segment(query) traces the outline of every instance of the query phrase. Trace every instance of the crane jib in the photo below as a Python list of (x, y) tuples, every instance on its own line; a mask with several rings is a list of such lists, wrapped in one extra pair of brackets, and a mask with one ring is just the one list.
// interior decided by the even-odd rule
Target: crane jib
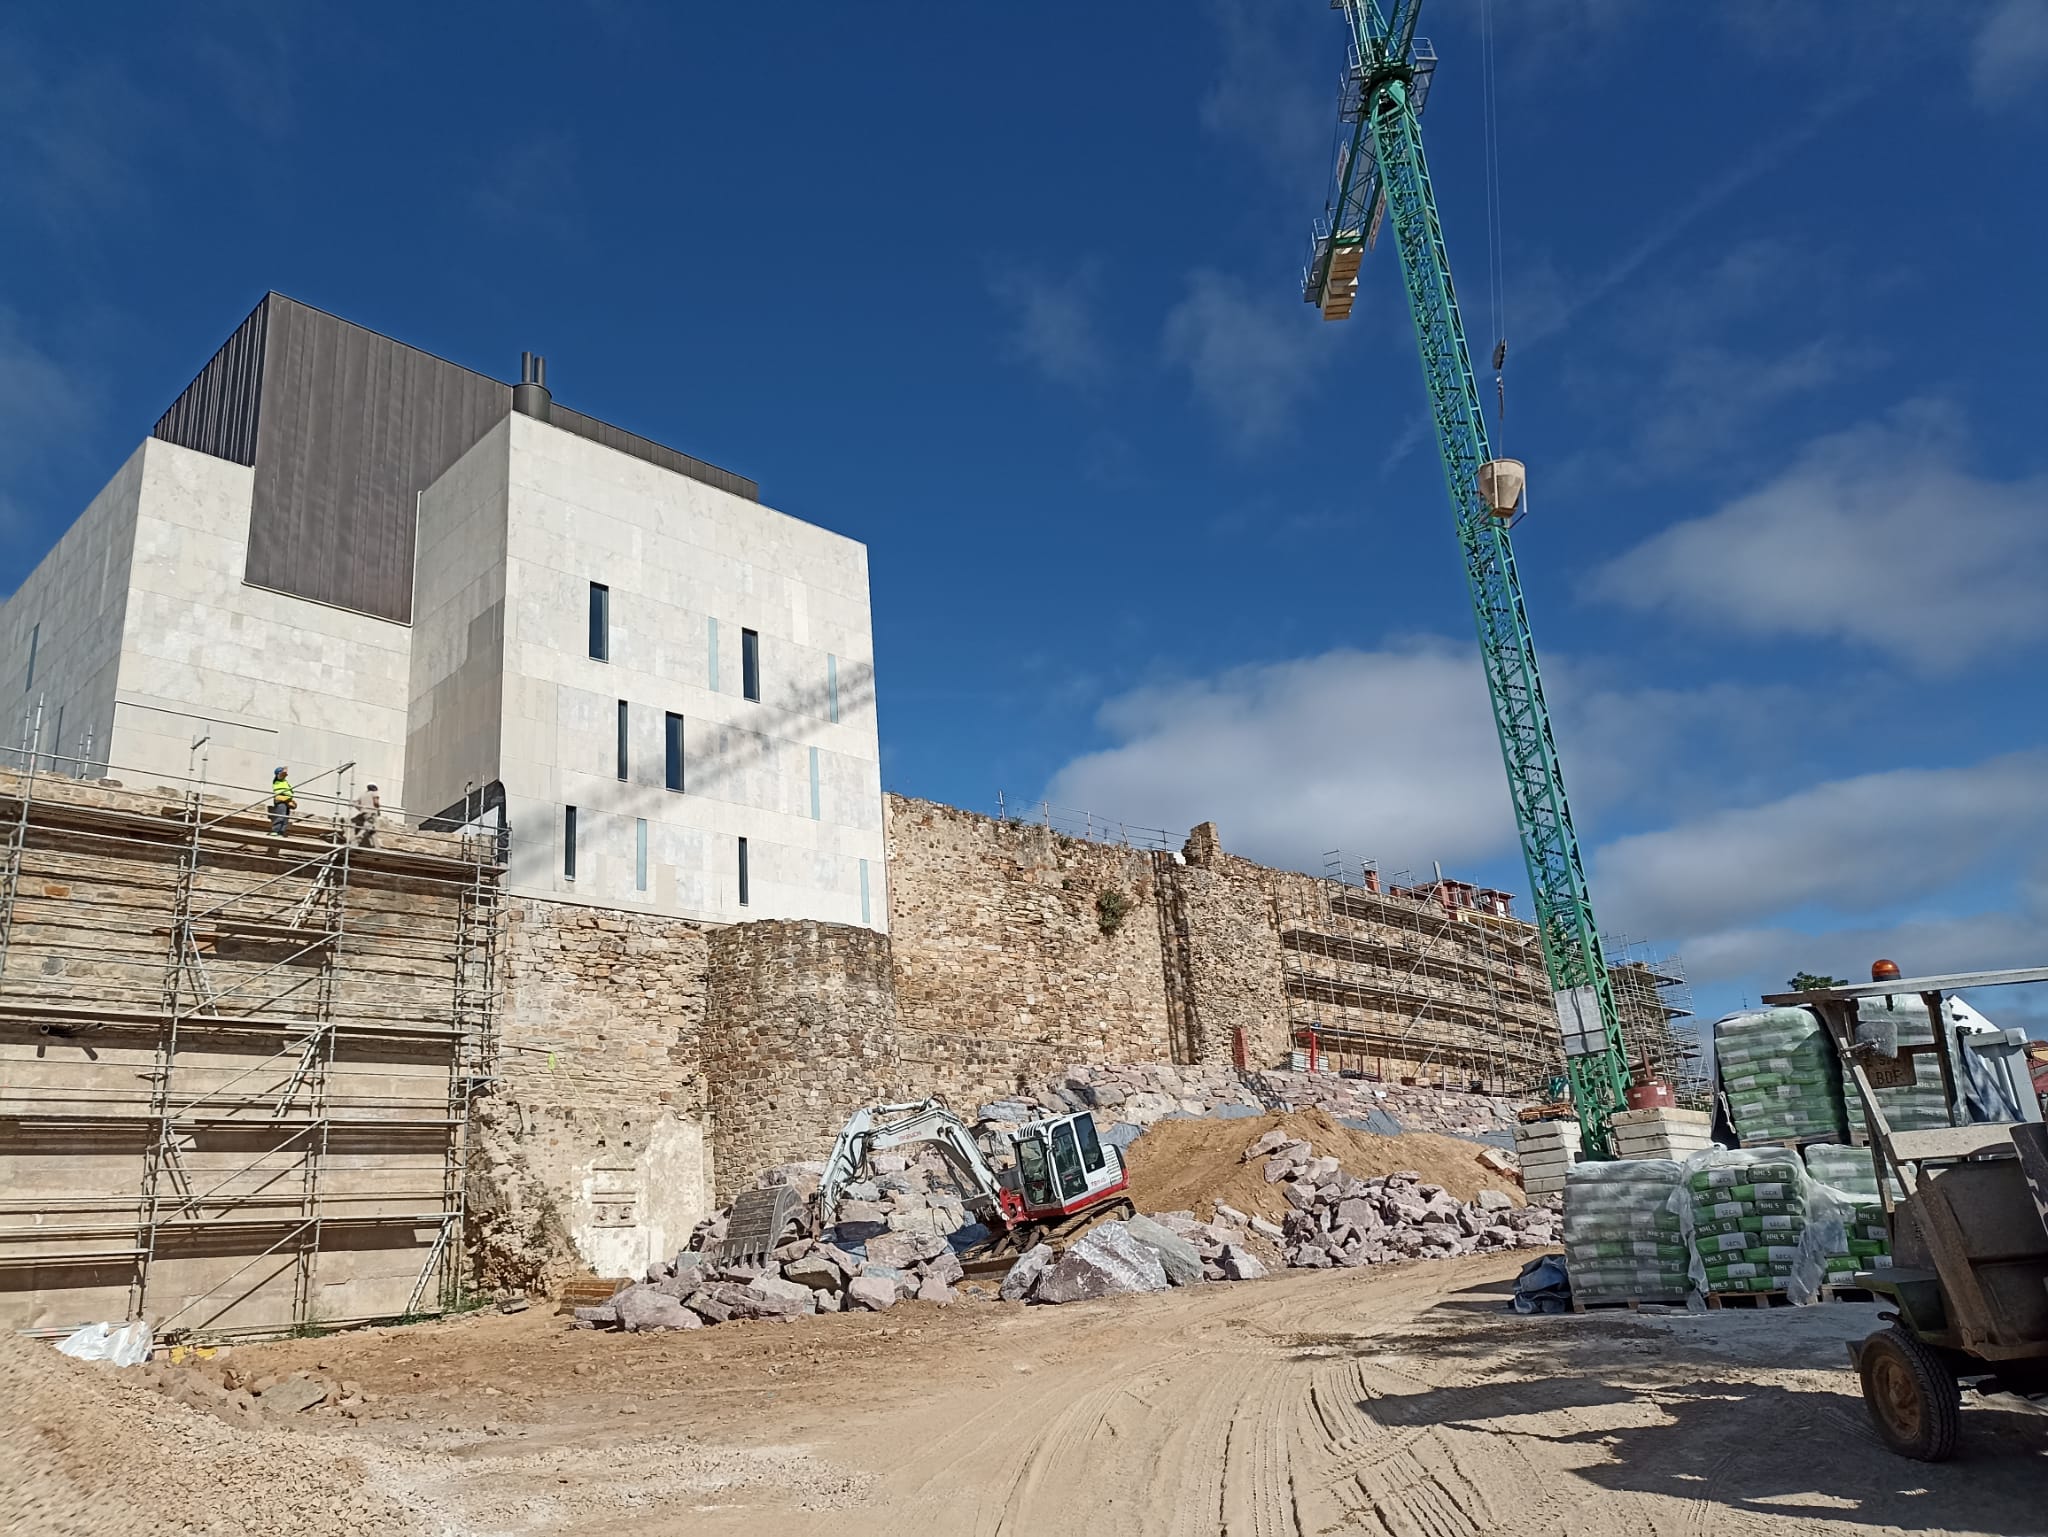
[[(1356, 259), (1347, 254), (1341, 291), (1333, 291), (1333, 270), (1339, 245), (1358, 245), (1382, 203), (1395, 236), (1473, 610), (1542, 948), (1565, 1044), (1567, 1073), (1588, 1156), (1612, 1155), (1610, 1116), (1624, 1106), (1627, 1081), (1625, 1046), (1567, 799), (1508, 527), (1480, 495), (1480, 472), (1493, 458), (1409, 85), (1422, 89), (1410, 53), (1420, 0), (1398, 0), (1389, 20), (1374, 0), (1343, 0), (1357, 52), (1340, 111), (1353, 128), (1338, 166), (1327, 234), (1319, 234), (1305, 295), (1334, 320), (1350, 314)], [(1426, 43), (1412, 43), (1434, 69), (1435, 55)]]

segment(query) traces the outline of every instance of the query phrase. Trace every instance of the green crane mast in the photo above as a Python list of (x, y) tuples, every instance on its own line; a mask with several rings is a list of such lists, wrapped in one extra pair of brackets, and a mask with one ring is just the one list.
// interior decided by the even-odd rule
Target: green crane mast
[(1363, 253), (1390, 219), (1416, 332), (1436, 435), (1463, 559), (1548, 975), (1556, 1000), (1570, 1086), (1588, 1157), (1612, 1157), (1611, 1116), (1624, 1105), (1628, 1077), (1625, 1047), (1558, 760), (1509, 530), (1523, 494), (1522, 466), (1492, 454), (1421, 139), (1419, 119), (1437, 58), (1427, 42), (1414, 38), (1420, 0), (1335, 0), (1351, 31), (1350, 60), (1340, 99), (1339, 147), (1329, 204), (1317, 225), (1303, 296), (1332, 321), (1350, 315)]

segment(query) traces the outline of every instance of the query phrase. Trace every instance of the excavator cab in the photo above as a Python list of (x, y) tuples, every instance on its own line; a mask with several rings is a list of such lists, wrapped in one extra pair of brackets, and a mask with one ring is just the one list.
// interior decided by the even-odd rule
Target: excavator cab
[(1076, 1114), (1029, 1123), (1014, 1134), (1019, 1189), (1028, 1218), (1041, 1218), (1071, 1214), (1126, 1186), (1127, 1178), (1117, 1148), (1101, 1143), (1092, 1116)]

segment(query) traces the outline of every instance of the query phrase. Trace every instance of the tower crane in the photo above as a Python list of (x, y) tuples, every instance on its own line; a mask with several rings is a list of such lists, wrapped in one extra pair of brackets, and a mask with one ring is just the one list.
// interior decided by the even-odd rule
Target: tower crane
[(1567, 1075), (1587, 1157), (1613, 1157), (1611, 1116), (1624, 1106), (1628, 1077), (1626, 1050), (1570, 811), (1510, 535), (1510, 525), (1526, 506), (1524, 468), (1518, 461), (1493, 457), (1421, 138), (1420, 117), (1437, 60), (1433, 48), (1415, 34), (1421, 0), (1333, 0), (1351, 31), (1349, 64), (1340, 95), (1339, 147), (1328, 205), (1316, 225), (1303, 296), (1330, 321), (1350, 316), (1363, 254), (1390, 221), (1416, 333), (1432, 416), (1475, 617), (1490, 697), (1535, 907), (1538, 932), (1563, 1036)]

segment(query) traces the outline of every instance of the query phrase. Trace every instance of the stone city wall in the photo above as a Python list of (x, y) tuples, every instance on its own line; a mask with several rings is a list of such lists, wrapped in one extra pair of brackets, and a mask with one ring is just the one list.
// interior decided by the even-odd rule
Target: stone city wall
[(634, 1273), (677, 1250), (713, 1200), (713, 1146), (709, 1131), (710, 1098), (699, 1051), (706, 1013), (710, 940), (702, 926), (678, 918), (519, 898), (507, 904), (495, 1083), (477, 1102), (478, 1143), (469, 1163), (472, 1250), (482, 1284), (539, 1286), (585, 1267), (605, 1276)]

